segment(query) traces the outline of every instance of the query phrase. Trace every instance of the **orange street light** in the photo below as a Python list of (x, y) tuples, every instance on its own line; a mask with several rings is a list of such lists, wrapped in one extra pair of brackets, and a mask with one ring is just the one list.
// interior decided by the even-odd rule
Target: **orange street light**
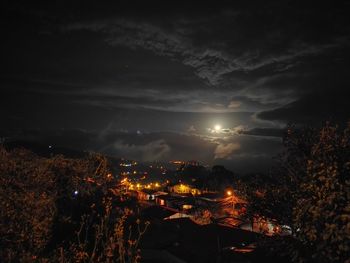
[(231, 190), (227, 190), (226, 194), (230, 197), (231, 197), (232, 207), (232, 214), (234, 210), (234, 199), (233, 192)]

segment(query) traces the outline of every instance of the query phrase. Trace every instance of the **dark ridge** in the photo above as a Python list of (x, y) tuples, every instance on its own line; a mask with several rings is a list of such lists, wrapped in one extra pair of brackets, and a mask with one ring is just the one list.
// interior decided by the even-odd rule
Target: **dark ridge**
[(30, 141), (14, 140), (12, 141), (8, 141), (4, 142), (4, 146), (9, 150), (15, 149), (18, 148), (23, 148), (27, 149), (31, 151), (39, 156), (46, 157), (51, 157), (57, 155), (63, 155), (68, 158), (83, 158), (87, 156), (88, 152), (84, 151), (80, 151), (68, 148), (56, 146), (54, 145), (49, 145), (37, 142)]

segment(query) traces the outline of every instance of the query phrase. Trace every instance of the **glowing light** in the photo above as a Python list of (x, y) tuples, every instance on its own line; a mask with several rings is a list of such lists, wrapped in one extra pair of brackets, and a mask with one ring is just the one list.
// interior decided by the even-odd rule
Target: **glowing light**
[(232, 191), (229, 190), (225, 193), (229, 196), (233, 195), (232, 194)]
[(215, 125), (214, 128), (216, 132), (217, 130), (217, 132), (221, 130), (221, 125)]
[(192, 205), (184, 204), (183, 207), (184, 210), (187, 210), (192, 208)]
[(79, 192), (76, 190), (74, 191), (74, 195), (78, 195)]
[(121, 183), (126, 183), (127, 182), (127, 178), (125, 178), (121, 180)]

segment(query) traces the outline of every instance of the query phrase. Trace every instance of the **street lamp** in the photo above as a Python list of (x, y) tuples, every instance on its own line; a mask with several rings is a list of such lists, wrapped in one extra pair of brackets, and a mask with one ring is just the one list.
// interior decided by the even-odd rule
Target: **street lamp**
[(233, 215), (234, 207), (234, 201), (233, 194), (231, 190), (227, 190), (226, 192), (227, 196), (231, 197), (232, 207), (232, 213)]

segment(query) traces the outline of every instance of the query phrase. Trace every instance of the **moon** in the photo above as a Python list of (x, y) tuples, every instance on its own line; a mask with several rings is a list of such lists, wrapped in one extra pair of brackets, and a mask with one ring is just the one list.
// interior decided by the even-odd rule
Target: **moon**
[(221, 129), (221, 125), (218, 125), (218, 124), (214, 126), (215, 131), (220, 131)]

